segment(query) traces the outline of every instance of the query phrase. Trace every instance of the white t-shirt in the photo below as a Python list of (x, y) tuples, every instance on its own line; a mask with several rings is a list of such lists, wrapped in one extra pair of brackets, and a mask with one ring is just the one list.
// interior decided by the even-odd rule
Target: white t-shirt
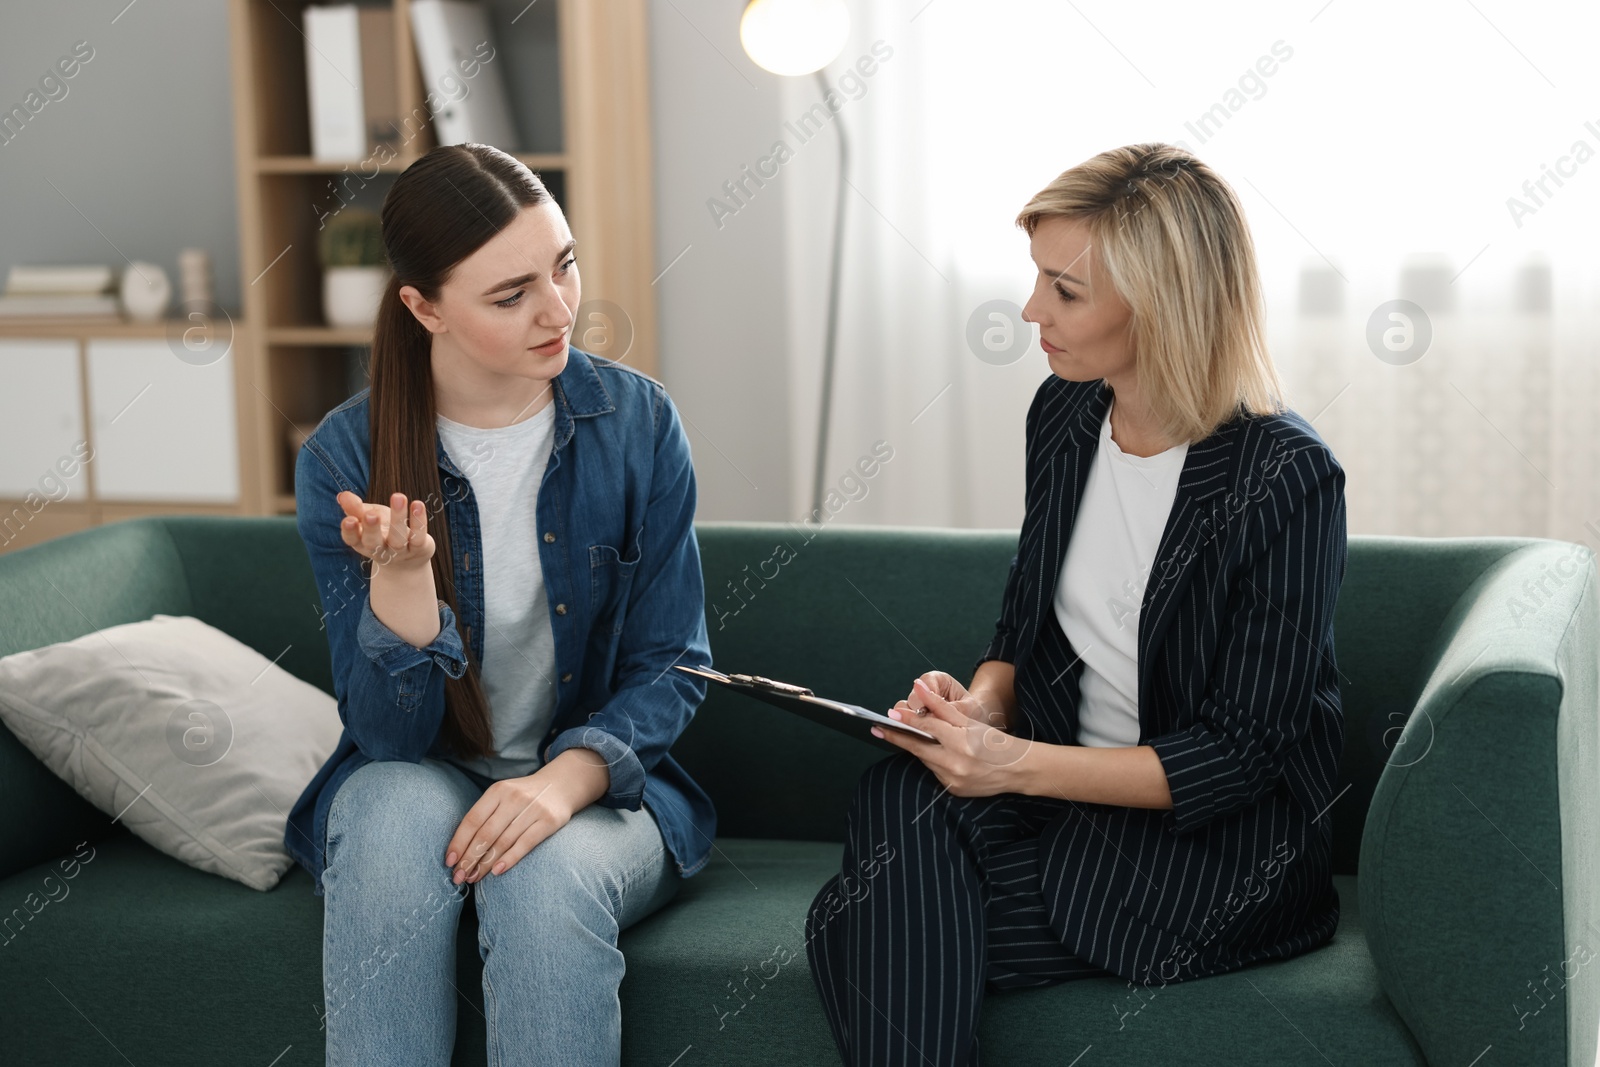
[(480, 526), (482, 559), (471, 561), (481, 572), (485, 592), (483, 646), (480, 679), (489, 702), (497, 756), (457, 763), (495, 780), (528, 775), (541, 766), (540, 747), (554, 716), (556, 693), (553, 631), (536, 540), (538, 495), (553, 444), (555, 403), (552, 399), (540, 412), (511, 426), (487, 429), (468, 426), (436, 415), (436, 422), (444, 448), (471, 483)]
[(1138, 630), (1143, 591), (1173, 504), (1188, 446), (1186, 442), (1145, 458), (1124, 453), (1111, 437), (1111, 413), (1108, 409), (1065, 555), (1054, 600), (1057, 621), (1084, 665), (1080, 678), (1079, 743), (1090, 747), (1132, 746), (1138, 742)]

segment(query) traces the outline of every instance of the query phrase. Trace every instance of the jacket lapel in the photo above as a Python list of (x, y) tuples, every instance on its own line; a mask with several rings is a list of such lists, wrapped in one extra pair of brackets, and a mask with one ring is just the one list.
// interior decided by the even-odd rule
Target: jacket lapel
[[(1203, 441), (1190, 443), (1172, 507), (1144, 589), (1140, 615), (1138, 641), (1141, 744), (1151, 725), (1144, 721), (1145, 696), (1156, 653), (1169, 626), (1178, 601), (1190, 581), (1203, 541), (1216, 534), (1216, 520), (1206, 521), (1207, 501), (1228, 487), (1239, 437), (1236, 422), (1229, 422)], [(1040, 611), (1053, 611), (1053, 600), (1082, 494), (1098, 449), (1099, 434), (1114, 392), (1103, 380), (1066, 417), (1058, 436), (1045, 444), (1049, 486), (1039, 551), (1035, 558), (1034, 586)], [(1030, 648), (1042, 620), (1031, 617), (1032, 632), (1024, 636), (1023, 648)]]
[(1218, 524), (1227, 521), (1220, 511), (1207, 502), (1229, 485), (1239, 433), (1231, 422), (1202, 441), (1191, 443), (1185, 459), (1174, 502), (1144, 589), (1138, 634), (1139, 704), (1141, 724), (1141, 741), (1155, 730), (1145, 715), (1151, 675), (1158, 649), (1169, 628), (1179, 600), (1193, 576), (1204, 542), (1218, 535)]

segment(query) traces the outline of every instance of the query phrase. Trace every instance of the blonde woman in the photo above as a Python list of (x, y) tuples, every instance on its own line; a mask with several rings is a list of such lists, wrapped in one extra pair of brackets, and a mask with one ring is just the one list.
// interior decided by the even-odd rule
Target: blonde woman
[[(1140, 144), (1104, 152), (1059, 175), (1020, 212), (1038, 274), (1022, 317), (1037, 324), (1049, 371), (1026, 416), (1026, 512), (994, 635), (966, 687), (942, 670), (923, 674), (893, 711), (937, 738), (885, 735), (901, 750), (863, 773), (850, 814), (842, 872), (820, 890), (809, 914), (811, 969), (843, 1059), (849, 1064), (978, 1063), (977, 1021), (983, 993), (1101, 974), (1146, 986), (1207, 976), (1309, 951), (1332, 937), (1340, 914), (1330, 869), (1331, 821), (1343, 727), (1332, 620), (1347, 557), (1343, 469), (1312, 427), (1288, 406), (1263, 338), (1263, 312), (1252, 241), (1238, 198), (1206, 164), (1168, 144)], [(839, 881), (864, 856), (887, 847), (894, 858), (840, 907)]]

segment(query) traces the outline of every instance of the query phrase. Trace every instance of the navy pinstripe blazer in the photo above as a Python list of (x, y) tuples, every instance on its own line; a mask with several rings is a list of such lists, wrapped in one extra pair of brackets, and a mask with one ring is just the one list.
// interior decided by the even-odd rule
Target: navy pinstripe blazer
[[(1041, 836), (1040, 874), (1053, 928), (1078, 955), (1130, 981), (1152, 984), (1222, 973), (1260, 960), (1293, 956), (1329, 939), (1337, 926), (1340, 900), (1331, 880), (1331, 811), (1344, 734), (1333, 639), (1334, 607), (1347, 562), (1343, 468), (1309, 424), (1297, 413), (1254, 417), (1240, 409), (1230, 421), (1188, 450), (1167, 524), (1145, 583), (1138, 625), (1140, 745), (1153, 746), (1165, 770), (1174, 803), (1169, 811), (1069, 801)], [(982, 657), (1015, 664), (1019, 719), (1014, 731), (1049, 743), (1076, 744), (1081, 663), (1054, 618), (1053, 594), (1113, 390), (1104, 381), (1074, 382), (1051, 376), (1037, 391), (1026, 420), (1026, 512), (994, 636)]]

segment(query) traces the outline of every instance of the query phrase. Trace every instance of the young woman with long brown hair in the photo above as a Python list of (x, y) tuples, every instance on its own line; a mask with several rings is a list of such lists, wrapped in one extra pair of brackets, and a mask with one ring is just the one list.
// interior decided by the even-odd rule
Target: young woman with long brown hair
[(455, 1038), (455, 927), (470, 886), (476, 902), (491, 1063), (615, 1064), (620, 1052), (618, 932), (661, 906), (707, 862), (717, 820), (709, 798), (667, 752), (704, 697), (704, 683), (669, 666), (709, 664), (700, 558), (692, 526), (697, 492), (687, 439), (673, 403), (654, 379), (569, 345), (581, 293), (573, 238), (560, 208), (529, 168), (489, 145), (437, 147), (398, 176), (382, 207), (382, 234), (393, 275), (383, 295), (372, 347), (371, 385), (326, 414), (296, 459), (297, 520), (319, 589), (344, 735), (290, 813), (285, 844), (325, 899), (324, 966), (328, 1063), (449, 1064)]

